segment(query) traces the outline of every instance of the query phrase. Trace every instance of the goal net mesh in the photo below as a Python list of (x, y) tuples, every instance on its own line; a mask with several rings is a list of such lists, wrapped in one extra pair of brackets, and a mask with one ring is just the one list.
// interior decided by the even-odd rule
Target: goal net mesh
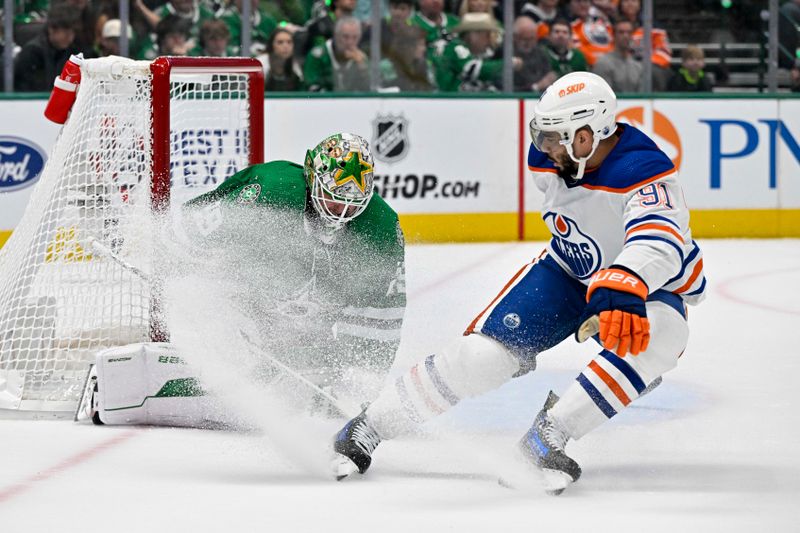
[[(151, 285), (99, 250), (108, 250), (150, 275), (155, 269), (157, 223), (153, 213), (154, 152), (161, 144), (153, 136), (151, 105), (152, 76), (149, 62), (105, 58), (83, 62), (81, 86), (69, 120), (63, 127), (19, 225), (0, 252), (0, 409), (47, 411), (70, 411), (76, 407), (89, 363), (98, 349), (150, 340), (152, 299)], [(186, 75), (174, 70), (170, 77), (169, 127), (170, 205), (175, 210), (184, 201), (210, 189), (248, 163), (249, 75), (241, 73), (215, 73), (194, 69)]]

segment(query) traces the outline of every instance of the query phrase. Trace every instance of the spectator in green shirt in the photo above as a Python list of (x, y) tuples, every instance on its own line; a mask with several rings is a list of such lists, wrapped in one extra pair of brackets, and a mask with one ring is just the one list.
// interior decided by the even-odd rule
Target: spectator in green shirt
[(234, 0), (230, 5), (219, 13), (218, 17), (227, 24), (230, 31), (230, 44), (239, 52), (241, 44), (242, 24), (242, 1), (251, 1), (251, 50), (243, 51), (242, 55), (257, 55), (265, 50), (270, 36), (278, 25), (275, 19), (264, 11), (260, 9), (258, 0)]
[(306, 58), (304, 72), (306, 82), (310, 91), (328, 91), (345, 92), (368, 91), (369, 87), (368, 56), (358, 46), (361, 39), (361, 22), (350, 16), (338, 19), (334, 28), (333, 38), (320, 45), (313, 48)]
[(704, 53), (702, 49), (695, 45), (690, 45), (685, 48), (682, 53), (682, 64), (678, 71), (674, 73), (668, 84), (668, 90), (678, 92), (708, 92), (712, 91), (712, 85), (710, 80), (704, 69), (705, 64), (704, 59)]
[[(488, 13), (467, 13), (453, 30), (459, 36), (448, 42), (441, 55), (435, 55), (433, 61), (436, 74), (436, 83), (442, 92), (471, 92), (496, 90), (501, 81), (503, 64), (502, 59), (489, 59), (494, 55), (493, 34), (500, 29)], [(514, 58), (514, 67), (517, 71), (521, 65), (519, 58)]]
[(315, 47), (323, 44), (333, 36), (335, 26), (338, 20), (344, 17), (352, 17), (356, 4), (356, 0), (330, 0), (329, 9), (317, 17), (309, 21), (302, 32), (299, 32), (296, 44), (303, 56), (306, 55)]
[(134, 5), (144, 16), (151, 28), (157, 28), (157, 25), (165, 18), (171, 16), (187, 21), (189, 24), (189, 37), (196, 43), (199, 35), (200, 25), (206, 20), (214, 19), (214, 13), (208, 8), (197, 0), (170, 0), (165, 4), (154, 11), (149, 9), (145, 4), (143, 0), (135, 0)]
[(556, 73), (559, 78), (571, 72), (588, 70), (588, 65), (585, 57), (581, 51), (572, 48), (572, 35), (571, 26), (568, 20), (564, 18), (558, 18), (551, 23), (549, 35), (543, 47), (549, 58), (552, 70)]
[(418, 0), (418, 11), (411, 18), (412, 23), (422, 28), (426, 33), (426, 40), (428, 47), (430, 56), (442, 53), (447, 43), (452, 37), (452, 30), (458, 25), (459, 21), (458, 17), (444, 11), (444, 0)]

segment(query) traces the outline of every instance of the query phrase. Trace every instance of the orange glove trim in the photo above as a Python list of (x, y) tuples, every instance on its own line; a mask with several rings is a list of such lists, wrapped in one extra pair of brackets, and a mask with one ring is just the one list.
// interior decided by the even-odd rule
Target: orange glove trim
[(586, 296), (586, 301), (589, 301), (594, 290), (600, 287), (603, 287), (618, 291), (625, 292), (638, 296), (645, 301), (649, 292), (645, 283), (638, 277), (623, 270), (614, 268), (599, 270), (590, 280)]

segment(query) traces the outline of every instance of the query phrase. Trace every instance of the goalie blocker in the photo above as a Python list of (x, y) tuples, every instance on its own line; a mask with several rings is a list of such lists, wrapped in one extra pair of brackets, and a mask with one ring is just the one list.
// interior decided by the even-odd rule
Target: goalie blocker
[(97, 424), (140, 424), (194, 427), (217, 427), (221, 425), (228, 425), (229, 415), (225, 416), (218, 402), (204, 391), (190, 368), (172, 345), (165, 343), (138, 343), (104, 350), (97, 353), (95, 364), (90, 368), (85, 387), (75, 418), (78, 421), (90, 419)]

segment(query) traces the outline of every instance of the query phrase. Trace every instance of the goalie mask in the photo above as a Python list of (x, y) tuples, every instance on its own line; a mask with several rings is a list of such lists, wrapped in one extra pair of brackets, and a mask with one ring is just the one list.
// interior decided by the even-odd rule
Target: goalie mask
[[(530, 132), (533, 145), (541, 152), (549, 152), (559, 145), (565, 146), (567, 153), (572, 161), (578, 165), (575, 171), (569, 178), (574, 181), (580, 180), (583, 176), (587, 160), (593, 155), (600, 141), (613, 135), (616, 130), (616, 95), (606, 81), (598, 75), (587, 72), (573, 72), (562, 77), (545, 90), (534, 108), (534, 116), (530, 123)], [(573, 150), (573, 142), (576, 132), (587, 126), (593, 134), (593, 143), (590, 153), (584, 157), (576, 157)]]
[(373, 194), (373, 172), (374, 160), (366, 140), (358, 135), (347, 133), (333, 135), (325, 139), (314, 148), (308, 151), (305, 158), (304, 171), (313, 207), (327, 225), (339, 228), (362, 213), (366, 208)]

